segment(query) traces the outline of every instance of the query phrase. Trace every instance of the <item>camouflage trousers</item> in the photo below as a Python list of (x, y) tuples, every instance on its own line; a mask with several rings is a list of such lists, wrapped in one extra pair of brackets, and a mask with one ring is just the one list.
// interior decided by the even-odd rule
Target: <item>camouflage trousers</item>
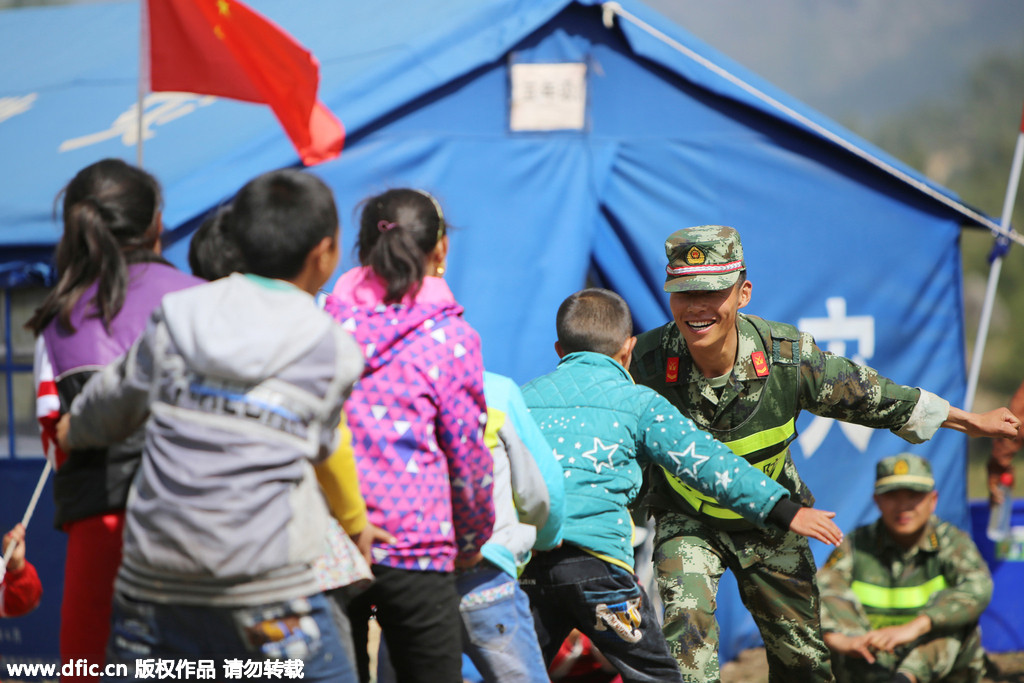
[[(978, 683), (984, 675), (985, 665), (979, 630), (976, 625), (952, 634), (938, 634), (930, 633), (918, 640), (896, 649), (893, 653), (883, 652), (876, 653), (876, 662), (870, 665), (864, 659), (833, 655), (833, 667), (838, 683), (889, 683), (897, 671), (913, 674), (919, 683)], [(861, 635), (872, 628), (866, 622), (855, 628), (842, 630), (849, 635)]]
[(767, 651), (770, 682), (775, 683), (828, 683), (833, 681), (829, 653), (820, 631), (820, 600), (815, 578), (815, 563), (806, 538), (791, 532), (773, 529), (732, 532), (718, 531), (690, 517), (660, 510), (656, 515), (654, 562), (660, 594), (665, 607), (663, 630), (671, 651), (679, 665), (685, 681), (717, 683), (720, 679), (718, 654), (719, 629), (715, 615), (719, 582), (725, 571), (730, 569), (736, 578), (742, 600), (759, 629)]

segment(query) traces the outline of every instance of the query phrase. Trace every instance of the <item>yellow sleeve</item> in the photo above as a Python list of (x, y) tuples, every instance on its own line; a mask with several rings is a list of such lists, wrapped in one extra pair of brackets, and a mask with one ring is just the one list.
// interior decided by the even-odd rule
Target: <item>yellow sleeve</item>
[(332, 514), (342, 526), (347, 534), (353, 535), (362, 531), (368, 522), (365, 502), (360, 492), (358, 477), (353, 448), (351, 444), (352, 436), (343, 414), (339, 429), (339, 445), (332, 455), (322, 462), (315, 465), (316, 474)]

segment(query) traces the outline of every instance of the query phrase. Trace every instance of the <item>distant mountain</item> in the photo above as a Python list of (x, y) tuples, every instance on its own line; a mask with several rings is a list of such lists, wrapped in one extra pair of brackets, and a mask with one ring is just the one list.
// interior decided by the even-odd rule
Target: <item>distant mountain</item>
[(967, 75), (980, 59), (998, 52), (1018, 52), (1024, 49), (1024, 2), (1001, 0), (642, 0), (693, 34), (823, 113), (847, 125), (857, 121), (857, 128), (872, 128), (878, 121), (924, 100), (939, 100), (959, 94)]

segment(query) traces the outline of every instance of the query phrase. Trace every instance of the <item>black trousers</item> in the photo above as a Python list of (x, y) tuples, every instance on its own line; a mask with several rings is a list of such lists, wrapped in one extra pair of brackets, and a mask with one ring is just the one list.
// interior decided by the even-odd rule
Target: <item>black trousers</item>
[(538, 638), (548, 666), (572, 628), (578, 629), (591, 640), (628, 683), (661, 683), (682, 680), (676, 661), (670, 654), (657, 616), (644, 590), (630, 572), (595, 557), (568, 544), (553, 551), (535, 553), (520, 580), (520, 584), (529, 597)]
[(459, 611), (460, 598), (456, 590), (454, 573), (403, 570), (377, 565), (373, 565), (375, 581), (367, 590), (353, 599), (348, 607), (359, 678), (365, 683), (369, 681), (369, 658), (367, 653), (368, 621), (372, 614), (376, 615), (398, 683), (462, 683), (461, 617)]

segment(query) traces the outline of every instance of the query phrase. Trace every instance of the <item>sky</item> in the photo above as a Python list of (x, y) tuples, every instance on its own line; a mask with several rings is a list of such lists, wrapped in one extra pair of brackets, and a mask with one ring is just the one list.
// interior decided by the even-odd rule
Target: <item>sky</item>
[(985, 56), (997, 51), (1024, 52), (1024, 2), (1003, 0), (642, 0), (708, 44), (842, 124), (859, 123), (858, 128), (868, 128), (880, 118), (921, 102), (955, 96), (972, 68)]

